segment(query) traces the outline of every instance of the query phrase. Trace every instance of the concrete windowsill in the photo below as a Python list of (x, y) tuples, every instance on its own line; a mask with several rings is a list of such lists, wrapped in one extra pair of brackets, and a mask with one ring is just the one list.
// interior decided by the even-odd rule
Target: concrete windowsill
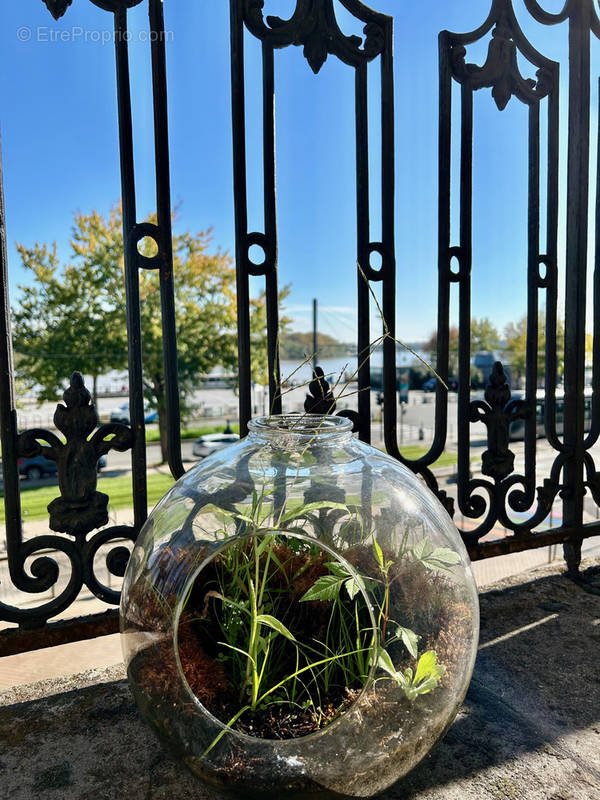
[[(502, 581), (481, 594), (481, 629), (480, 648), (472, 683), (461, 711), (445, 737), (413, 772), (381, 796), (391, 800), (600, 800), (600, 683), (596, 661), (600, 639), (600, 596), (583, 590), (563, 576), (556, 565)], [(0, 694), (0, 783), (3, 797), (19, 800), (38, 798), (57, 800), (169, 800), (183, 796), (195, 800), (217, 800), (221, 797), (213, 788), (206, 788), (166, 753), (138, 714), (120, 665), (13, 688)], [(600, 558), (585, 562), (586, 576), (600, 589)]]

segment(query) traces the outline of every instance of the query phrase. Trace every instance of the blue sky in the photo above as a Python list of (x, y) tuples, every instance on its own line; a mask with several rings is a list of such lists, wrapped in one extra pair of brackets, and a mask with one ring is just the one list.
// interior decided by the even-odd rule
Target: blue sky
[[(108, 211), (120, 196), (113, 44), (102, 41), (112, 29), (112, 15), (83, 0), (75, 0), (64, 18), (56, 23), (40, 0), (3, 0), (0, 57), (0, 101), (12, 292), (24, 277), (13, 242), (57, 241), (61, 258), (69, 259), (69, 234), (74, 211)], [(351, 341), (355, 334), (355, 228), (353, 70), (330, 57), (318, 77), (312, 74), (298, 47), (276, 52), (277, 152), (280, 282), (292, 284), (286, 310), (297, 329), (309, 329), (312, 297), (319, 298), (321, 330)], [(407, 342), (427, 337), (436, 326), (437, 244), (437, 32), (443, 28), (464, 32), (479, 26), (488, 12), (489, 0), (373, 0), (372, 6), (395, 17), (395, 49), (397, 188), (396, 215), (398, 275), (397, 332)], [(179, 208), (178, 228), (197, 230), (213, 227), (215, 244), (234, 252), (229, 72), (229, 3), (225, 0), (165, 0), (171, 139), (172, 200)], [(481, 90), (475, 100), (473, 316), (489, 316), (500, 328), (525, 314), (526, 157), (526, 108), (513, 98), (504, 112), (498, 112), (488, 90)], [(130, 12), (133, 40), (130, 47), (134, 102), (138, 211), (140, 219), (155, 208), (149, 46), (137, 34), (147, 26), (145, 2)], [(249, 189), (250, 226), (261, 230), (260, 126), (259, 49), (249, 40), (247, 50)], [(549, 29), (528, 21), (520, 0), (514, 5), (532, 41), (547, 56), (564, 59), (566, 26)], [(266, 0), (265, 11), (287, 17), (296, 4), (291, 0)], [(343, 32), (360, 34), (360, 28), (336, 2)], [(486, 47), (470, 49), (468, 59), (482, 63)], [(373, 109), (373, 135), (377, 135), (376, 94)], [(373, 238), (378, 238), (378, 219), (373, 213)], [(548, 11), (563, 4), (547, 0)], [(525, 75), (533, 76), (534, 70), (524, 65)], [(373, 191), (373, 212), (379, 207)]]

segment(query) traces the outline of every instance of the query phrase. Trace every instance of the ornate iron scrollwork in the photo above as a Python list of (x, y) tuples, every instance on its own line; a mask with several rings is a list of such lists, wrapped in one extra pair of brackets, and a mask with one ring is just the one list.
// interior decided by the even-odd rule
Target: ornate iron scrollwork
[(363, 31), (365, 35), (364, 41), (357, 35), (346, 36), (342, 33), (337, 22), (332, 0), (298, 0), (293, 14), (287, 21), (276, 16), (267, 16), (266, 21), (263, 14), (264, 0), (245, 0), (245, 18), (248, 29), (258, 38), (269, 43), (272, 47), (281, 48), (290, 45), (303, 46), (303, 53), (314, 73), (318, 73), (325, 62), (329, 53), (336, 55), (344, 62), (355, 66), (362, 60), (371, 60), (381, 53), (384, 45), (384, 33), (377, 19), (377, 15), (364, 6), (360, 9), (366, 23)]
[(328, 382), (321, 367), (316, 366), (313, 371), (313, 379), (309, 384), (309, 389), (310, 395), (307, 394), (304, 404), (304, 408), (307, 413), (316, 414), (331, 414), (335, 410), (336, 402)]
[(466, 48), (462, 45), (456, 45), (451, 48), (451, 60), (454, 76), (460, 83), (464, 83), (474, 90), (486, 87), (492, 87), (492, 96), (499, 110), (503, 110), (513, 94), (527, 103), (541, 99), (550, 92), (554, 84), (553, 73), (545, 66), (540, 66), (536, 73), (537, 80), (521, 76), (517, 61), (517, 41), (522, 37), (511, 8), (506, 8), (498, 19), (492, 33), (485, 64), (481, 66), (465, 62)]
[[(23, 629), (37, 627), (69, 606), (75, 599), (85, 584), (93, 594), (105, 602), (115, 604), (119, 602), (119, 592), (101, 583), (94, 571), (94, 561), (100, 548), (112, 542), (115, 546), (106, 553), (106, 565), (111, 575), (123, 577), (130, 550), (121, 543), (125, 540), (135, 541), (136, 529), (125, 525), (103, 528), (88, 539), (87, 534), (108, 522), (107, 506), (108, 496), (96, 491), (98, 459), (112, 449), (123, 451), (132, 447), (133, 433), (127, 426), (116, 424), (98, 426), (98, 417), (80, 373), (75, 372), (63, 396), (66, 405), (58, 404), (54, 419), (57, 427), (67, 439), (64, 443), (54, 432), (38, 429), (27, 430), (17, 437), (17, 452), (24, 457), (43, 456), (56, 462), (61, 496), (49, 503), (50, 525), (56, 531), (63, 532), (75, 538), (75, 543), (63, 536), (43, 535), (23, 541), (21, 527), (7, 524), (8, 563), (13, 584), (19, 590), (34, 593), (44, 592), (55, 586), (62, 571), (70, 570), (69, 580), (64, 589), (49, 601), (37, 607), (18, 608), (0, 602), (0, 618), (12, 622), (18, 622)], [(28, 574), (25, 565), (28, 558), (33, 558)], [(63, 556), (63, 564), (54, 559), (59, 554)]]
[[(589, 450), (600, 436), (600, 392), (595, 393), (590, 431), (584, 441), (581, 397), (574, 391), (565, 392), (563, 439), (556, 429), (556, 361), (558, 196), (559, 65), (537, 52), (520, 29), (511, 0), (492, 0), (488, 18), (470, 34), (440, 33), (440, 99), (438, 372), (447, 378), (450, 293), (458, 285), (461, 320), (469, 320), (472, 261), (473, 92), (487, 86), (500, 110), (514, 97), (529, 106), (528, 311), (527, 397), (533, 398), (538, 384), (536, 353), (539, 302), (546, 308), (546, 436), (557, 454), (549, 478), (536, 488), (536, 448), (531, 420), (524, 446), (524, 475), (516, 475), (507, 437), (513, 411), (501, 379), (483, 403), (472, 405), (468, 386), (469, 332), (461, 321), (459, 415), (458, 509), (469, 518), (485, 517), (475, 529), (461, 532), (476, 557), (494, 552), (492, 543), (478, 541), (498, 523), (514, 533), (518, 550), (529, 546), (525, 538), (545, 518), (559, 491), (563, 500), (563, 530), (553, 533), (554, 541), (579, 540), (584, 530), (583, 497), (585, 487), (600, 501), (600, 479)], [(452, 513), (452, 498), (440, 490), (432, 468), (446, 447), (448, 407), (438, 389), (434, 441), (427, 454), (411, 462), (400, 455), (396, 439), (394, 332), (396, 313), (394, 238), (394, 102), (392, 56), (392, 21), (356, 0), (338, 0), (363, 25), (364, 37), (344, 35), (337, 23), (334, 0), (296, 0), (290, 19), (263, 15), (264, 0), (233, 0), (232, 13), (235, 191), (239, 314), (248, 314), (248, 296), (244, 293), (248, 275), (265, 275), (267, 288), (270, 393), (275, 411), (280, 410), (277, 347), (277, 233), (275, 200), (274, 85), (273, 48), (299, 46), (316, 74), (331, 54), (356, 69), (357, 233), (359, 353), (367, 353), (369, 340), (369, 281), (382, 281), (383, 313), (391, 335), (384, 345), (385, 434), (387, 451), (419, 473)], [(17, 501), (7, 515), (8, 560), (15, 588), (40, 593), (56, 584), (59, 570), (70, 569), (69, 583), (60, 595), (36, 610), (0, 606), (1, 618), (24, 625), (38, 624), (70, 605), (84, 583), (107, 602), (116, 602), (119, 594), (97, 583), (92, 566), (99, 547), (112, 539), (133, 538), (146, 516), (144, 437), (135, 436), (133, 459), (135, 526), (86, 534), (105, 519), (105, 505), (92, 476), (92, 461), (109, 442), (106, 426), (86, 439), (90, 414), (75, 402), (63, 409), (65, 426), (80, 416), (63, 443), (47, 431), (27, 432), (18, 439), (21, 452), (53, 452), (58, 463), (61, 497), (51, 503), (51, 526), (69, 536), (43, 536), (23, 541)], [(161, 267), (166, 308), (174, 308), (168, 292), (172, 277), (166, 81), (161, 0), (148, 0), (152, 41), (155, 120), (158, 226), (150, 232), (159, 247), (160, 258), (144, 261), (135, 247), (144, 228), (137, 226), (126, 12), (143, 0), (90, 0), (95, 6), (115, 14), (122, 179), (125, 231), (132, 426), (143, 429), (141, 346), (137, 269)], [(570, 355), (565, 367), (565, 386), (584, 386), (585, 315), (578, 307), (586, 281), (588, 237), (584, 224), (589, 203), (590, 81), (590, 33), (600, 37), (600, 24), (596, 0), (566, 0), (560, 13), (545, 12), (539, 0), (523, 0), (530, 17), (545, 25), (569, 24), (569, 92), (568, 153), (564, 198), (567, 215), (565, 258), (565, 349)], [(263, 50), (264, 232), (250, 233), (247, 226), (244, 118), (243, 26), (261, 41)], [(369, 211), (368, 61), (381, 56), (382, 170), (382, 242), (373, 242)], [(174, 474), (181, 475), (174, 316), (168, 312), (164, 335), (167, 376), (170, 460)], [(451, 141), (454, 134), (451, 81), (461, 83), (460, 243), (451, 241)], [(483, 478), (469, 479), (469, 414), (487, 424), (489, 444), (483, 459)], [(250, 412), (249, 325), (240, 326), (240, 400), (242, 431)], [(316, 374), (305, 409), (331, 411), (333, 394), (322, 374)], [(366, 358), (359, 371), (361, 436), (369, 439), (369, 364)], [(491, 36), (483, 65), (467, 63), (467, 47)], [(121, 574), (128, 551), (119, 544), (106, 559), (111, 574)], [(540, 174), (547, 175), (544, 248), (540, 249)], [(64, 16), (73, 0), (42, 0), (55, 19)], [(13, 461), (17, 433), (8, 429), (14, 410), (8, 402), (3, 422)], [(265, 252), (264, 266), (254, 268), (246, 255), (250, 244), (259, 244)], [(596, 268), (594, 329), (600, 328), (600, 282)], [(537, 79), (524, 77), (519, 69), (519, 54), (532, 64)], [(8, 466), (8, 447), (4, 444), (5, 464), (18, 502), (18, 474)], [(382, 269), (371, 269), (368, 256), (374, 251), (382, 253)], [(600, 349), (594, 348), (594, 386), (599, 386)], [(539, 168), (545, 150), (539, 124), (547, 139), (547, 165)], [(77, 505), (85, 496), (91, 506), (80, 515)], [(449, 269), (453, 255), (461, 266), (457, 273)], [(70, 463), (76, 465), (76, 477), (66, 478)], [(356, 422), (356, 412), (340, 411)], [(538, 270), (541, 263), (547, 265), (544, 279)], [(522, 516), (509, 520), (511, 509)]]
[[(313, 379), (309, 384), (309, 392), (306, 396), (304, 404), (304, 408), (307, 413), (314, 414), (334, 414), (336, 408), (337, 402), (321, 367), (316, 366), (313, 371)], [(336, 416), (341, 416), (350, 419), (353, 423), (352, 433), (359, 432), (359, 417), (358, 413), (350, 409), (345, 409), (338, 412)]]
[(470, 422), (479, 421), (485, 423), (488, 434), (488, 448), (482, 455), (482, 473), (499, 482), (508, 476), (514, 469), (514, 454), (508, 449), (510, 424), (521, 419), (527, 419), (531, 413), (530, 404), (524, 400), (510, 400), (511, 394), (501, 362), (495, 362), (484, 395), (487, 402), (479, 401), (472, 401), (470, 407)]
[(98, 459), (112, 449), (123, 452), (131, 448), (133, 441), (132, 430), (124, 425), (113, 423), (101, 426), (93, 433), (99, 422), (98, 415), (80, 373), (74, 371), (69, 388), (62, 394), (66, 405), (58, 404), (54, 417), (55, 426), (67, 437), (64, 444), (53, 432), (37, 429), (29, 430), (20, 434), (18, 441), (19, 454), (24, 457), (42, 456), (56, 463), (61, 496), (49, 503), (50, 529), (77, 537), (83, 537), (91, 531), (108, 523), (108, 495), (96, 491)]

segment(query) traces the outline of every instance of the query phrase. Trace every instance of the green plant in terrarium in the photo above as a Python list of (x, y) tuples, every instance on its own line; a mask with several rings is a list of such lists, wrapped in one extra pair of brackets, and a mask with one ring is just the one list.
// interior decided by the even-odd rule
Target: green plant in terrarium
[[(426, 538), (409, 546), (407, 531), (401, 537), (402, 544), (395, 558), (387, 558), (373, 533), (365, 532), (361, 514), (350, 504), (325, 501), (275, 504), (276, 487), (253, 492), (251, 503), (232, 510), (219, 510), (225, 523), (220, 535), (224, 537), (232, 525), (240, 536), (216, 555), (208, 569), (202, 570), (183, 603), (184, 619), (225, 673), (228, 689), (209, 710), (229, 726), (252, 733), (263, 724), (294, 733), (296, 726), (314, 731), (327, 725), (343, 711), (368, 683), (371, 673), (379, 675), (375, 681), (394, 680), (410, 701), (436, 688), (445, 670), (433, 649), (418, 650), (420, 634), (390, 616), (390, 593), (401, 576), (403, 562), (409, 562), (423, 570), (449, 571), (460, 559), (450, 548), (434, 548)], [(377, 567), (369, 578), (349, 562), (335, 557), (328, 547), (347, 536), (352, 525), (363, 533), (362, 558), (369, 557)], [(388, 650), (399, 645), (405, 649), (412, 664), (397, 670)], [(318, 532), (318, 539), (306, 537), (307, 529)], [(206, 752), (221, 738), (221, 733)]]
[[(420, 758), (443, 731), (463, 698), (475, 651), (476, 596), (465, 550), (444, 510), (411, 473), (390, 458), (351, 437), (350, 421), (333, 417), (288, 417), (252, 420), (248, 437), (183, 477), (152, 514), (137, 544), (125, 582), (122, 621), (128, 672), (140, 708), (195, 772), (208, 780), (279, 798), (292, 791), (307, 795), (324, 789), (361, 798), (382, 790)], [(337, 754), (347, 754), (350, 770)]]
[[(331, 561), (332, 554), (316, 541), (307, 539), (302, 528), (313, 513), (325, 510), (353, 514), (344, 503), (316, 502), (281, 508), (275, 513), (270, 492), (254, 493), (251, 506), (227, 513), (242, 535), (234, 544), (224, 548), (213, 560), (210, 569), (202, 571), (189, 593), (183, 607), (187, 626), (192, 624), (204, 648), (215, 654), (219, 664), (225, 669), (231, 689), (228, 724), (235, 725), (244, 714), (250, 718), (272, 706), (278, 706), (278, 718), (301, 712), (314, 729), (320, 727), (336, 715), (365, 683), (377, 645), (363, 580), (340, 562)], [(327, 570), (343, 570), (344, 580), (354, 582), (349, 603), (342, 603), (339, 597), (327, 597), (321, 582), (327, 582)], [(320, 596), (311, 598), (310, 592), (318, 583)], [(312, 601), (314, 607), (310, 614), (302, 604)], [(201, 614), (191, 609), (201, 605)]]

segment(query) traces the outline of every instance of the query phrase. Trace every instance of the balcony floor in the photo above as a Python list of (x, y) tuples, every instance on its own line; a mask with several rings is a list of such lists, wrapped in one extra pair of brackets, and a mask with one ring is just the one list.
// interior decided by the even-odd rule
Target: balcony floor
[[(600, 595), (583, 590), (563, 576), (556, 565), (498, 582), (480, 595), (481, 611), (480, 648), (473, 679), (462, 710), (444, 738), (414, 771), (381, 796), (387, 800), (573, 800), (600, 800), (600, 680), (596, 661), (600, 643)], [(166, 754), (139, 715), (125, 681), (123, 668), (117, 666), (16, 687), (0, 694), (0, 782), (3, 796), (15, 800), (46, 798), (50, 800), (169, 800), (182, 797), (198, 800), (220, 800), (219, 792), (205, 787)], [(586, 578), (600, 590), (600, 558), (584, 562)]]

